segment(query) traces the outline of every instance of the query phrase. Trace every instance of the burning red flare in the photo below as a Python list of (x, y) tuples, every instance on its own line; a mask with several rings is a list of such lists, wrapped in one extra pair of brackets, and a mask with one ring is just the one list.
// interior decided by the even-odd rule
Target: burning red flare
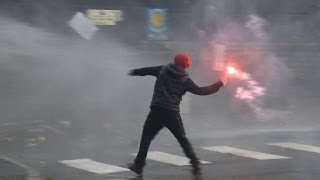
[(235, 67), (231, 66), (227, 66), (226, 69), (228, 74), (233, 75), (237, 73), (237, 69)]
[(265, 88), (260, 86), (259, 87), (259, 83), (253, 80), (250, 74), (242, 71), (235, 65), (233, 64), (228, 64), (226, 67), (226, 73), (228, 77), (232, 77), (244, 81), (245, 83), (244, 87), (237, 87), (237, 91), (236, 92), (235, 97), (244, 100), (251, 101), (255, 99), (259, 96), (263, 96), (265, 93)]

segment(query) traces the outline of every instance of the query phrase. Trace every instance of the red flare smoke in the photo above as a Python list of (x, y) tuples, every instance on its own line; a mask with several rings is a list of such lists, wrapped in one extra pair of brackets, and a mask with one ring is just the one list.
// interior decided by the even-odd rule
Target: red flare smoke
[(235, 97), (244, 100), (251, 101), (255, 99), (255, 98), (259, 96), (263, 96), (265, 93), (265, 88), (260, 86), (258, 82), (252, 79), (251, 75), (249, 73), (243, 72), (233, 65), (227, 65), (226, 68), (226, 72), (228, 77), (233, 77), (241, 80), (245, 82), (245, 87), (238, 87), (236, 91)]

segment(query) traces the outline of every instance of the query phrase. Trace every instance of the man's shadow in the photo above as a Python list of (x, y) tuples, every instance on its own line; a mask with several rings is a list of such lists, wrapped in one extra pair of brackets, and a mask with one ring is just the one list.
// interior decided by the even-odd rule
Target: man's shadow
[[(138, 175), (138, 176), (132, 178), (126, 179), (129, 180), (145, 180), (143, 176), (142, 175)], [(192, 180), (203, 180), (202, 176), (200, 175), (196, 175), (192, 177)]]
[(194, 175), (192, 179), (193, 180), (203, 180), (202, 175)]
[(144, 179), (143, 175), (138, 175), (135, 177), (127, 179), (128, 180), (144, 180)]

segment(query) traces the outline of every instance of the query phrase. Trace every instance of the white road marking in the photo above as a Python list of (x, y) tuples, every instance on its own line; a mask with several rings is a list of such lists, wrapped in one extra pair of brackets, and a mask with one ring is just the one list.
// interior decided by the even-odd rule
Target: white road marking
[[(150, 151), (152, 152), (148, 152), (147, 159), (148, 159), (161, 162), (175, 165), (180, 166), (190, 165), (189, 160), (188, 158), (174, 155), (157, 151)], [(206, 161), (201, 161), (202, 164), (206, 164), (211, 163)], [(137, 155), (135, 154), (130, 154), (133, 155)]]
[(225, 146), (213, 146), (211, 147), (202, 147), (202, 149), (223, 153), (227, 153), (239, 156), (256, 159), (261, 160), (279, 159), (289, 159), (290, 157), (281, 156), (270, 154), (253, 151), (252, 151), (241, 149)]
[(15, 159), (14, 159), (2, 154), (0, 154), (0, 159), (2, 159), (14, 164), (26, 170), (28, 174), (28, 176), (26, 180), (40, 180), (43, 178), (40, 178), (39, 174), (36, 170), (31, 167), (30, 167)]
[(19, 124), (17, 123), (1, 123), (0, 126), (17, 126)]
[(268, 143), (267, 145), (277, 146), (280, 147), (285, 148), (298, 150), (312, 152), (316, 153), (320, 153), (320, 147), (308, 145), (293, 143), (287, 142), (283, 142), (285, 143)]
[(91, 172), (99, 174), (115, 173), (116, 172), (129, 171), (128, 169), (120, 167), (102, 163), (94, 161), (90, 159), (77, 159), (73, 160), (68, 160), (58, 161), (68, 166), (80, 169)]

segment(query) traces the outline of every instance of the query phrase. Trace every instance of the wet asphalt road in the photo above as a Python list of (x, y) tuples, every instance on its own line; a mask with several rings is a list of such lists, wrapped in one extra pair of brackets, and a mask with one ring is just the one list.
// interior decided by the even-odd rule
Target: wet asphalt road
[[(210, 136), (205, 136), (197, 134), (186, 127), (190, 139), (199, 157), (204, 160), (212, 163), (203, 165), (203, 174), (200, 178), (191, 175), (189, 166), (178, 166), (148, 159), (143, 177), (136, 177), (134, 173), (128, 171), (112, 173), (99, 174), (67, 166), (58, 161), (64, 160), (87, 159), (120, 167), (126, 167), (126, 163), (132, 161), (134, 157), (130, 154), (137, 152), (139, 140), (139, 131), (140, 125), (137, 125), (137, 131), (127, 132), (123, 134), (107, 129), (103, 131), (99, 127), (87, 129), (67, 121), (53, 123), (44, 121), (35, 121), (31, 122), (2, 124), (0, 128), (1, 136), (1, 155), (13, 159), (16, 163), (9, 162), (1, 159), (1, 179), (11, 179), (30, 176), (30, 170), (36, 172), (38, 179), (86, 180), (103, 179), (141, 179), (150, 180), (157, 179), (161, 180), (176, 179), (202, 179), (247, 180), (252, 179), (263, 180), (267, 179), (278, 180), (317, 180), (320, 176), (320, 153), (289, 149), (267, 145), (268, 143), (285, 142), (291, 142), (316, 146), (320, 146), (320, 131), (316, 128), (302, 128), (275, 130), (230, 131)], [(285, 159), (259, 160), (238, 155), (208, 151), (201, 148), (210, 146), (224, 146), (266, 153), (291, 158)], [(173, 136), (166, 130), (162, 130), (152, 144), (150, 150), (163, 152), (184, 157), (183, 153)]]

